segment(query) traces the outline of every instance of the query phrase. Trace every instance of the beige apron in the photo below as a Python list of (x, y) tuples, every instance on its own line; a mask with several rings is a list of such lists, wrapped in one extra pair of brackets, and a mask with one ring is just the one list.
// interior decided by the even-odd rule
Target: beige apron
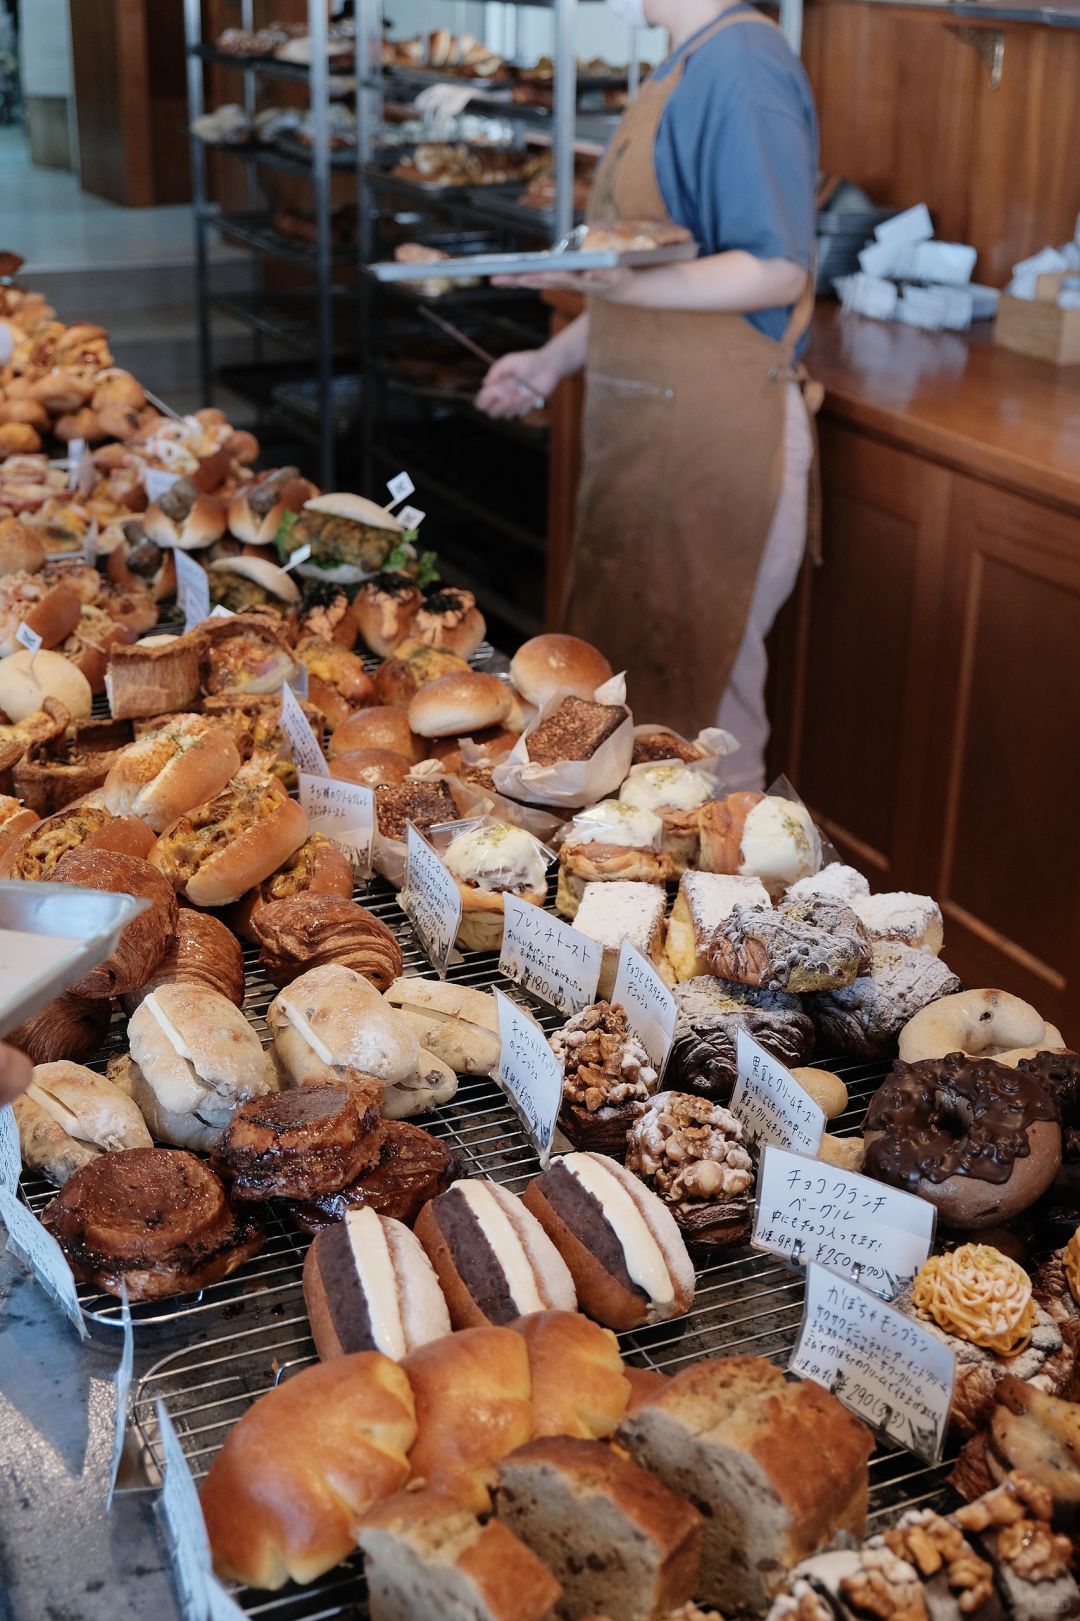
[[(598, 645), (617, 669), (627, 669), (629, 701), (638, 720), (672, 725), (691, 734), (714, 719), (740, 642), (761, 557), (781, 488), (786, 382), (804, 380), (793, 353), (813, 310), (813, 291), (809, 285), (779, 343), (735, 313), (641, 309), (590, 296), (582, 475), (563, 628)], [(587, 217), (605, 223), (617, 218), (669, 219), (654, 171), (654, 144), (663, 109), (688, 60), (685, 53), (676, 70), (660, 81), (648, 80), (626, 113), (597, 172)], [(720, 17), (697, 44), (730, 26), (774, 26), (757, 12)]]

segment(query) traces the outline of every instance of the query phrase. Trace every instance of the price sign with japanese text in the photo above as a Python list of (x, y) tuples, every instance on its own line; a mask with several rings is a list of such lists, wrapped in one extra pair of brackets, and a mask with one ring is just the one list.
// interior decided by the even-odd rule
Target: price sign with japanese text
[(602, 948), (598, 943), (552, 914), (533, 904), (507, 893), (504, 898), (504, 932), (499, 964), (500, 972), (543, 1001), (569, 1015), (578, 1012), (594, 1000), (602, 963)]
[(310, 832), (325, 834), (344, 850), (356, 870), (365, 875), (370, 874), (374, 821), (374, 793), (372, 789), (327, 776), (315, 775), (302, 771), (298, 773), (300, 804), (308, 815)]
[(543, 1030), (529, 1014), (496, 988), (495, 993), (499, 1023), (500, 1057), (494, 1076), (510, 1098), (544, 1167), (548, 1162), (562, 1095), (563, 1067), (552, 1051)]
[(293, 760), (299, 773), (303, 772), (314, 776), (329, 777), (329, 768), (323, 752), (300, 703), (289, 685), (285, 685), (281, 691), (281, 725), (290, 745)]
[(808, 1266), (804, 1313), (798, 1340), (789, 1363), (790, 1370), (829, 1389), (846, 1407), (871, 1426), (931, 1464), (940, 1458), (946, 1434), (955, 1378), (955, 1355), (948, 1346), (924, 1327), (865, 1290), (812, 1263)]
[(737, 1031), (738, 1078), (729, 1106), (741, 1123), (750, 1143), (768, 1143), (813, 1156), (819, 1148), (825, 1124), (825, 1113), (782, 1064), (770, 1054), (743, 1029)]
[(405, 884), (399, 896), (399, 903), (409, 919), (431, 964), (442, 977), (445, 973), (460, 923), (462, 906), (461, 896), (454, 878), (430, 844), (410, 821), (406, 830), (406, 869)]
[(628, 940), (623, 939), (612, 997), (612, 1002), (624, 1008), (630, 1028), (642, 1043), (657, 1074), (661, 1076), (671, 1047), (677, 1014), (675, 998), (653, 965)]
[(928, 1201), (859, 1174), (772, 1146), (765, 1146), (759, 1168), (752, 1244), (798, 1264), (817, 1263), (889, 1300), (909, 1284), (932, 1248), (936, 1211)]

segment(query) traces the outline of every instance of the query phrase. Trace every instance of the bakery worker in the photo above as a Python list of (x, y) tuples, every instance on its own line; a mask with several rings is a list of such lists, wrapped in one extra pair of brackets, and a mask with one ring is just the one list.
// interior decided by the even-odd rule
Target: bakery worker
[(494, 417), (518, 416), (531, 407), (518, 379), (548, 398), (561, 380), (585, 367), (586, 387), (582, 477), (564, 628), (597, 644), (615, 666), (629, 671), (629, 700), (638, 721), (671, 724), (692, 735), (704, 724), (721, 724), (742, 742), (725, 775), (734, 787), (762, 787), (767, 736), (765, 635), (796, 581), (805, 544), (812, 434), (798, 359), (811, 308), (818, 125), (803, 68), (775, 26), (742, 0), (609, 0), (614, 10), (632, 24), (666, 26), (674, 47), (624, 114), (597, 171), (588, 210), (590, 224), (623, 219), (672, 220), (689, 229), (699, 245), (698, 259), (637, 270), (621, 268), (530, 279), (525, 285), (579, 288), (588, 294), (587, 311), (539, 350), (503, 356), (489, 371), (476, 403)]

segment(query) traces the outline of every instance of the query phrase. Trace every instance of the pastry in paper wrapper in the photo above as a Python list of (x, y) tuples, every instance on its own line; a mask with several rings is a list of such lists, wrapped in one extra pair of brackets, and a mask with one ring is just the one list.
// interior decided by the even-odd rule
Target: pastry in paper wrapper
[[(405, 840), (392, 838), (380, 832), (376, 813), (371, 859), (373, 870), (385, 878), (398, 891), (404, 886), (406, 866), (407, 848)], [(445, 777), (438, 760), (424, 760), (409, 770), (406, 782), (444, 782), (456, 801), (451, 780)], [(440, 820), (448, 822), (465, 813), (458, 804), (455, 812), (449, 809), (446, 816)]]
[[(632, 757), (634, 737), (633, 719), (629, 713), (587, 760), (569, 760), (542, 766), (529, 759), (528, 741), (533, 732), (555, 712), (570, 694), (558, 692), (542, 707), (536, 722), (522, 736), (506, 758), (495, 763), (492, 774), (496, 791), (527, 803), (564, 807), (573, 809), (592, 804), (616, 791), (628, 772)], [(620, 673), (596, 689), (592, 701), (604, 705), (625, 705), (625, 673)]]
[[(451, 774), (445, 779), (461, 815), (465, 819), (487, 816), (519, 826), (547, 845), (554, 840), (565, 824), (566, 814), (520, 803), (485, 785), (465, 781), (459, 775)], [(487, 764), (482, 751), (467, 737), (460, 745), (464, 765)]]
[[(655, 761), (675, 757), (689, 763), (695, 760), (715, 761), (736, 751), (741, 747), (739, 740), (731, 733), (719, 727), (703, 727), (694, 739), (690, 739), (668, 727), (654, 723), (641, 723), (634, 726), (634, 748), (642, 748), (641, 760)], [(654, 739), (673, 738), (680, 747), (672, 756), (664, 754), (659, 745), (650, 741)]]

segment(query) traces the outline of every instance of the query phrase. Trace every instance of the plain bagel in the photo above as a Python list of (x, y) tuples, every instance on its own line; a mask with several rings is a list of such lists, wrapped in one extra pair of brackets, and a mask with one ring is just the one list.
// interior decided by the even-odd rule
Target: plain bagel
[(1032, 1005), (1015, 996), (997, 989), (974, 989), (941, 998), (921, 1009), (902, 1029), (899, 1036), (899, 1057), (907, 1064), (960, 1052), (973, 1056), (998, 1057), (1017, 1049), (1046, 1050), (1065, 1046), (1061, 1033), (1053, 1025), (1047, 1024)]

